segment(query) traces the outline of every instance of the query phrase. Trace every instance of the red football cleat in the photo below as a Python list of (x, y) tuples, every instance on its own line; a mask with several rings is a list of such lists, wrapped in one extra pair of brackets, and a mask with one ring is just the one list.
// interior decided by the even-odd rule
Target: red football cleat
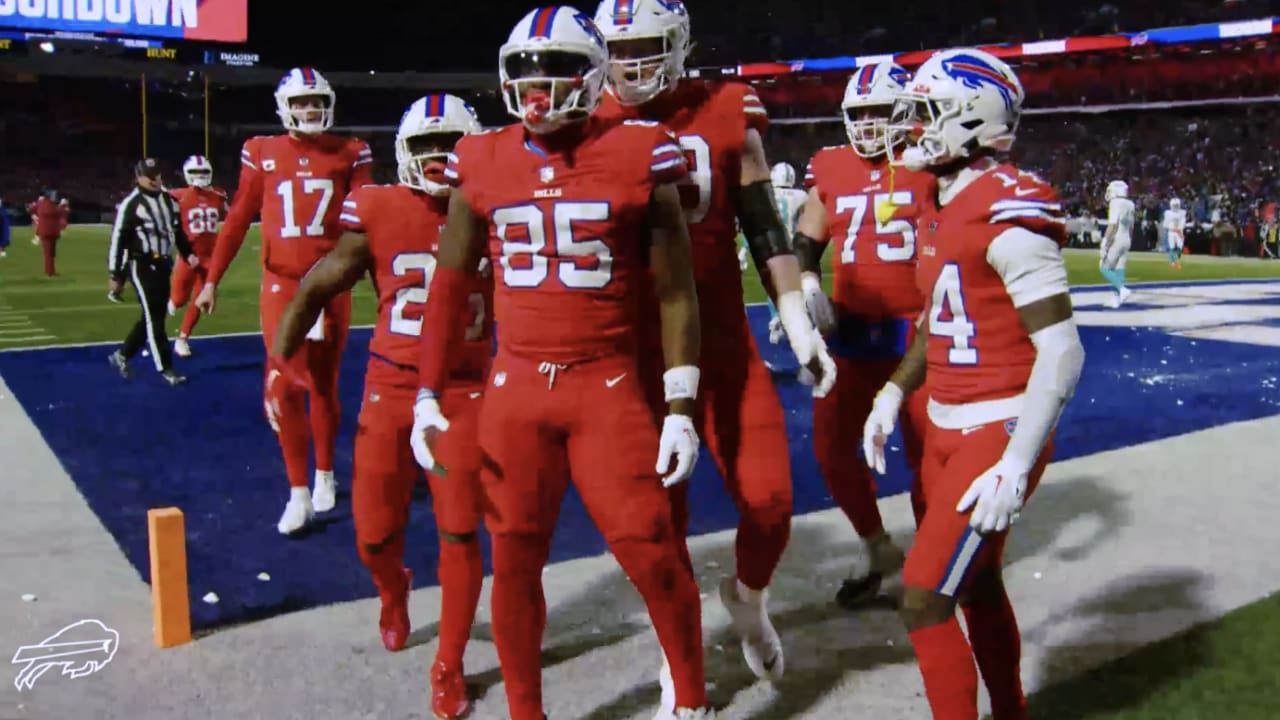
[(382, 641), (387, 651), (396, 652), (402, 650), (406, 645), (411, 629), (410, 621), (408, 613), (408, 600), (412, 585), (413, 573), (411, 569), (404, 568), (405, 578), (405, 590), (397, 599), (390, 601), (383, 599), (379, 624)]
[(433, 715), (440, 720), (455, 720), (466, 717), (471, 712), (471, 702), (468, 697), (462, 667), (450, 667), (440, 661), (436, 661), (431, 668), (432, 702)]

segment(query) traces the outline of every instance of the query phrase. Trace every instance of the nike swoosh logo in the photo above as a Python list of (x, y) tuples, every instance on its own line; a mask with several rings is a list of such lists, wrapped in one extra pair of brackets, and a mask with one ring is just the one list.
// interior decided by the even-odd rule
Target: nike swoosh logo
[(978, 430), (982, 429), (986, 425), (979, 425), (962, 429), (962, 436), (967, 435)]
[(479, 392), (473, 392), (469, 394), (470, 399), (476, 399), (481, 397), (483, 393)]
[(624, 378), (628, 374), (624, 372), (620, 375), (614, 378), (608, 379), (605, 381), (606, 387), (612, 388)]
[(1037, 188), (1016, 188), (1014, 192), (1019, 197), (1023, 197), (1037, 192)]

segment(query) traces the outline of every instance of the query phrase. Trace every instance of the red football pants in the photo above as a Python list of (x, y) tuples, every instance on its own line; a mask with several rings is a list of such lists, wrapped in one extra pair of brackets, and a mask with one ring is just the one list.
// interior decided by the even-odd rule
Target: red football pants
[[(193, 268), (182, 258), (176, 261), (171, 279), (171, 287), (170, 302), (174, 308), (181, 308), (189, 302), (191, 298), (198, 295), (207, 280), (209, 258), (201, 258), (199, 267)], [(187, 337), (191, 334), (201, 314), (193, 302), (185, 311), (179, 336)]]
[[(782, 405), (740, 307), (735, 318), (722, 317), (727, 313), (703, 312), (702, 329), (701, 377), (695, 426), (702, 443), (717, 465), (740, 516), (735, 543), (737, 577), (749, 588), (760, 590), (768, 586), (789, 540), (793, 498), (788, 441)], [(656, 413), (666, 414), (662, 393), (662, 353), (655, 349), (644, 356), (642, 373), (651, 385), (647, 393)], [(688, 532), (689, 512), (686, 489), (682, 483), (670, 491), (674, 520), (682, 538)]]
[(541, 720), (543, 711), (540, 663), (541, 643), (547, 616), (541, 578), (560, 507), (570, 479), (616, 559), (644, 600), (671, 668), (679, 707), (701, 708), (705, 703), (700, 601), (694, 578), (682, 565), (666, 492), (655, 469), (659, 439), (632, 358), (615, 357), (569, 366), (514, 357), (501, 351), (495, 359), (480, 419), (480, 443), (484, 457), (481, 473), (486, 523), (493, 538), (493, 629), (512, 720)]
[[(853, 360), (836, 357), (837, 382), (827, 397), (815, 399), (813, 409), (813, 446), (818, 464), (832, 498), (849, 519), (859, 537), (870, 538), (884, 531), (878, 504), (875, 479), (860, 450), (863, 429), (877, 393), (891, 377), (900, 362), (895, 359), (873, 360)], [(899, 418), (899, 426), (903, 433), (907, 461), (913, 473), (913, 493), (919, 482), (925, 433), (927, 426), (927, 392), (916, 391), (905, 398)]]
[[(331, 301), (323, 311), (323, 340), (308, 340), (299, 351), (300, 361), (307, 369), (311, 385), (309, 423), (305, 390), (290, 388), (281, 401), (278, 438), (281, 446), (290, 487), (307, 487), (307, 450), (314, 435), (316, 470), (333, 470), (335, 445), (340, 413), (337, 385), (341, 357), (348, 334), (351, 310), (350, 293), (344, 293)], [(297, 279), (279, 276), (264, 269), (260, 305), (260, 317), (267, 354), (271, 353), (279, 320), (290, 299), (296, 294), (299, 283)]]
[[(969, 526), (969, 514), (956, 512), (955, 508), (973, 480), (997, 463), (1007, 447), (1012, 428), (1010, 423), (996, 421), (967, 431), (942, 429), (932, 424), (928, 427), (920, 479), (921, 492), (916, 503), (918, 530), (903, 570), (903, 585), (925, 589), (954, 598), (964, 595), (969, 579), (983, 570), (997, 570), (1001, 567), (1008, 531), (982, 536)], [(1025, 497), (1029, 500), (1037, 487), (1053, 454), (1054, 444), (1051, 436), (1029, 473)]]
[(51, 277), (56, 275), (55, 259), (56, 257), (56, 247), (60, 236), (41, 236), (39, 237), (44, 259), (44, 271), (47, 276)]

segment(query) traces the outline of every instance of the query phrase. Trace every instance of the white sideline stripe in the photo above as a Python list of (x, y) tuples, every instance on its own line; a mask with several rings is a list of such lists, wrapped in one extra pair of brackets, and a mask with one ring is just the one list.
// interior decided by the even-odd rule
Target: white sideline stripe
[[(36, 346), (21, 348), (0, 349), (0, 353), (7, 353), (33, 351), (118, 345), (121, 341), (117, 340), (97, 341), (81, 343), (72, 343)], [(206, 339), (227, 338), (257, 336), (262, 336), (262, 331), (254, 331), (236, 332), (205, 335), (198, 335), (190, 339), (194, 344)], [(375, 325), (370, 324), (366, 325), (352, 325), (349, 329), (356, 330), (372, 329)]]
[[(0, 343), (24, 342), (38, 340), (49, 340), (57, 338), (53, 335), (35, 335), (37, 336), (10, 338), (0, 338)], [(0, 352), (12, 352), (27, 349), (29, 348), (12, 348), (8, 349), (0, 349)], [(45, 346), (51, 348), (62, 347), (61, 346)]]

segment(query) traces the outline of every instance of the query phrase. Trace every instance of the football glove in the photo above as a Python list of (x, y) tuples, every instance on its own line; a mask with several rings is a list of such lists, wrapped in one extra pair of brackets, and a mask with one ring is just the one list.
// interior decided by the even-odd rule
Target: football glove
[(806, 310), (815, 327), (823, 334), (829, 333), (834, 329), (836, 324), (835, 311), (829, 298), (822, 289), (820, 278), (810, 273), (804, 273), (802, 277), (802, 285)]
[(662, 477), (663, 487), (671, 487), (688, 479), (692, 472), (699, 454), (699, 440), (691, 418), (680, 414), (670, 414), (665, 417), (660, 438), (658, 455), (655, 469)]
[(1006, 531), (1019, 517), (1025, 497), (1029, 465), (1006, 455), (975, 479), (957, 505), (957, 512), (963, 513), (971, 511), (969, 525), (982, 534)]
[(437, 463), (432, 448), (439, 433), (448, 430), (450, 423), (443, 415), (435, 395), (427, 390), (420, 390), (414, 406), (414, 420), (411, 432), (410, 443), (416, 461), (423, 469), (441, 476), (445, 475), (444, 468)]
[(895, 428), (904, 395), (902, 389), (894, 383), (888, 382), (879, 392), (874, 399), (872, 408), (864, 425), (863, 436), (863, 448), (867, 465), (880, 474), (884, 474), (886, 470), (884, 447), (889, 436)]

